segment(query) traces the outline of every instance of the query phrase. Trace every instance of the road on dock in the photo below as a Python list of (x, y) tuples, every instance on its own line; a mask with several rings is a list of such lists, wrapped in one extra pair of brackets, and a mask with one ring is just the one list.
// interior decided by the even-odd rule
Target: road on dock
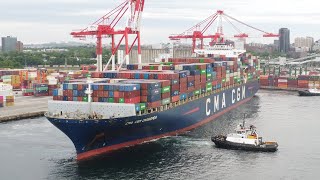
[(15, 99), (14, 106), (8, 107), (4, 107), (0, 108), (0, 122), (2, 122), (20, 119), (25, 118), (27, 118), (44, 115), (42, 114), (47, 111), (48, 105), (48, 100), (52, 100), (52, 97), (33, 97), (35, 96), (28, 97), (20, 96), (16, 96)]

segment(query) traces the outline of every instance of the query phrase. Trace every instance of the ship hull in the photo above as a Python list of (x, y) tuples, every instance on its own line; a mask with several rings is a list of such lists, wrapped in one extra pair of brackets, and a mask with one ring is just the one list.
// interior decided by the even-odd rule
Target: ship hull
[(94, 120), (60, 119), (47, 117), (49, 121), (67, 135), (71, 140), (75, 146), (77, 154), (77, 159), (81, 160), (107, 152), (139, 144), (164, 137), (181, 134), (209, 122), (248, 101), (255, 95), (259, 88), (259, 81), (252, 81), (245, 84), (228, 88), (219, 92), (187, 102), (183, 103), (180, 105), (161, 112), (156, 112), (144, 115), (123, 118)]

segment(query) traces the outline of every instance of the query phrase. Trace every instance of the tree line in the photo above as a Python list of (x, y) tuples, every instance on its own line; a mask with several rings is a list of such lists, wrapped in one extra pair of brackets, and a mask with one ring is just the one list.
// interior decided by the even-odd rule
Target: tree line
[[(16, 52), (0, 53), (0, 68), (18, 68), (31, 67), (35, 67), (39, 65), (65, 65), (63, 64), (72, 65), (91, 65), (96, 63), (96, 61), (92, 59), (96, 58), (96, 51), (95, 47), (89, 47), (74, 47), (62, 48), (67, 50), (66, 51), (56, 52), (49, 52), (41, 51), (41, 49), (29, 49), (32, 51), (22, 52)], [(111, 54), (110, 50), (104, 49), (103, 55), (103, 59), (105, 62), (109, 59)]]

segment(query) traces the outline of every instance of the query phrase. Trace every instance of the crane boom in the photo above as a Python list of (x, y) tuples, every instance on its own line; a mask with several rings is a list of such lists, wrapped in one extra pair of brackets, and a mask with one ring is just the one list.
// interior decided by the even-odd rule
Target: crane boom
[[(222, 23), (222, 19), (226, 20), (238, 33), (232, 37), (236, 38), (240, 38), (244, 39), (249, 37), (249, 35), (240, 31), (240, 29), (233, 23), (230, 21), (232, 20), (243, 25), (260, 32), (263, 33), (263, 37), (280, 37), (278, 36), (280, 35), (267, 32), (260, 29), (252, 26), (241, 21), (224, 13), (224, 11), (220, 10), (219, 10), (214, 14), (195, 25), (190, 28), (181, 34), (169, 36), (169, 39), (173, 40), (188, 39), (192, 39), (192, 50), (193, 54), (195, 51), (197, 39), (201, 41), (201, 49), (203, 49), (203, 43), (204, 39), (210, 39), (213, 41), (209, 44), (212, 44), (224, 42), (224, 36)], [(212, 25), (216, 20), (218, 20), (217, 25), (218, 23), (217, 28), (215, 34), (211, 34), (205, 35), (205, 34)]]
[[(81, 30), (71, 32), (71, 35), (75, 38), (85, 39), (88, 36), (95, 36), (97, 40), (96, 46), (97, 62), (97, 71), (102, 71), (102, 50), (103, 52), (102, 43), (102, 39), (105, 37), (111, 37), (111, 54), (112, 54), (107, 64), (103, 70), (107, 70), (111, 61), (112, 63), (112, 70), (115, 70), (115, 55), (120, 46), (124, 39), (125, 47), (125, 60), (129, 63), (129, 54), (136, 42), (138, 47), (138, 60), (141, 64), (141, 51), (140, 30), (140, 26), (142, 14), (144, 7), (144, 0), (125, 0), (125, 1), (100, 18), (94, 22), (89, 26)], [(114, 30), (120, 21), (128, 11), (130, 10), (125, 29), (120, 30)], [(134, 35), (134, 39), (132, 45), (129, 45), (129, 35)], [(121, 36), (120, 40), (116, 44), (115, 35), (119, 35)], [(125, 62), (119, 62), (120, 64), (118, 70), (120, 70), (122, 65)]]

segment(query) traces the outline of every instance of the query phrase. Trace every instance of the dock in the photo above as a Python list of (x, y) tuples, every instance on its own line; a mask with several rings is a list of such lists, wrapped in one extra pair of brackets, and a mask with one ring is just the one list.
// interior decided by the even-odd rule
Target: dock
[(52, 97), (33, 97), (35, 96), (28, 97), (20, 96), (16, 96), (14, 106), (6, 107), (1, 107), (0, 110), (0, 123), (17, 120), (36, 117), (43, 116), (46, 111), (47, 111), (48, 105), (48, 100), (52, 99)]
[(260, 86), (260, 89), (271, 90), (277, 90), (292, 91), (300, 91), (301, 90), (302, 91), (306, 89), (304, 88), (290, 88), (292, 87), (284, 88), (269, 86)]

